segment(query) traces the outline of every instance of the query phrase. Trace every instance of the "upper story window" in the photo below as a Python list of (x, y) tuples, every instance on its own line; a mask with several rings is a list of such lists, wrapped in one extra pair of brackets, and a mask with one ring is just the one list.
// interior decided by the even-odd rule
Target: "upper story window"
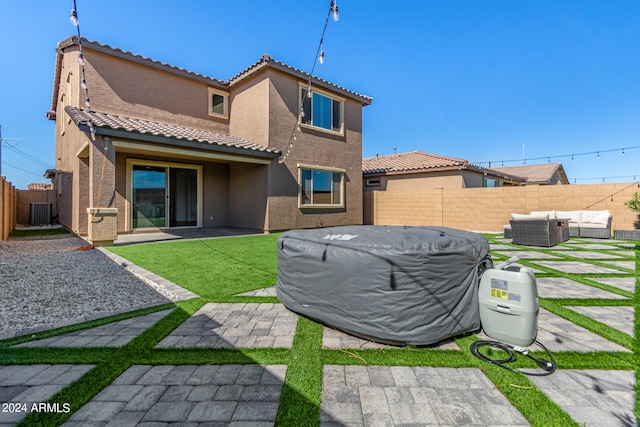
[(320, 169), (313, 167), (299, 166), (299, 180), (300, 184), (299, 203), (299, 207), (303, 208), (312, 207), (344, 207), (344, 170), (334, 169)]
[(344, 99), (342, 99), (316, 89), (312, 89), (310, 98), (307, 94), (308, 87), (300, 86), (300, 99), (302, 99), (302, 110), (304, 113), (302, 120), (302, 124), (330, 132), (343, 134), (343, 119)]
[(208, 114), (211, 116), (226, 118), (228, 118), (228, 95), (226, 92), (211, 88), (208, 88)]

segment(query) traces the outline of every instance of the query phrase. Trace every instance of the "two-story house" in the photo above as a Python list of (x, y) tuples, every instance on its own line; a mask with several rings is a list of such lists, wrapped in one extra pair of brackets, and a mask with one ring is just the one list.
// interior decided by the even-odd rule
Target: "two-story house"
[[(214, 227), (227, 226), (269, 231), (362, 223), (362, 107), (371, 104), (372, 99), (293, 68), (266, 55), (228, 80), (219, 80), (92, 41), (71, 37), (58, 43), (51, 110), (46, 115), (56, 122), (56, 163), (54, 183), (58, 194), (59, 222), (78, 234), (91, 236), (92, 224), (112, 222), (113, 232), (122, 233), (177, 227)], [(88, 89), (90, 104), (84, 104)], [(310, 81), (311, 93), (307, 96)]]

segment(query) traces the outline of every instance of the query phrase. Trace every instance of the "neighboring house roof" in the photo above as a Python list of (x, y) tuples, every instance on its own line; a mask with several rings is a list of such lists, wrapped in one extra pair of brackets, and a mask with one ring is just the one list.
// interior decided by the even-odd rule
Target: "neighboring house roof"
[(521, 182), (525, 180), (522, 177), (472, 164), (467, 160), (432, 154), (418, 151), (396, 154), (367, 158), (363, 158), (363, 175), (386, 175), (441, 171), (458, 170), (470, 170), (485, 173), (504, 178)]
[(233, 136), (157, 122), (132, 118), (92, 111), (90, 112), (68, 105), (65, 109), (77, 127), (84, 131), (88, 131), (88, 123), (90, 119), (97, 134), (134, 139), (152, 142), (157, 142), (181, 145), (180, 142), (198, 143), (207, 144), (201, 148), (213, 148), (217, 151), (230, 152), (261, 157), (275, 158), (281, 154), (280, 150), (264, 146)]
[(461, 159), (441, 156), (423, 152), (415, 151), (413, 152), (373, 157), (363, 159), (363, 174), (384, 173), (398, 173), (419, 171), (429, 169), (433, 169), (454, 168), (458, 169), (468, 165), (468, 161)]
[(560, 176), (560, 182), (564, 184), (569, 184), (569, 182), (563, 167), (561, 163), (555, 162), (557, 163), (549, 163), (526, 165), (494, 168), (499, 171), (524, 177), (527, 179), (527, 184), (555, 184), (554, 177), (558, 172)]
[[(266, 66), (274, 68), (300, 79), (307, 80), (310, 75), (298, 69), (275, 60), (266, 54), (256, 62), (226, 81), (221, 80), (168, 64), (101, 43), (81, 38), (82, 46), (100, 52), (169, 72), (193, 79), (221, 89), (227, 90), (232, 86), (255, 73)], [(63, 49), (78, 44), (78, 36), (71, 36), (57, 44), (57, 55), (55, 67), (51, 109), (47, 114), (49, 119), (54, 120), (59, 88)], [(343, 95), (357, 100), (364, 105), (368, 105), (372, 102), (372, 98), (349, 90), (312, 75), (311, 82), (333, 90)]]
[(29, 184), (28, 185), (28, 190), (48, 190), (53, 189), (53, 185), (50, 183), (31, 183)]

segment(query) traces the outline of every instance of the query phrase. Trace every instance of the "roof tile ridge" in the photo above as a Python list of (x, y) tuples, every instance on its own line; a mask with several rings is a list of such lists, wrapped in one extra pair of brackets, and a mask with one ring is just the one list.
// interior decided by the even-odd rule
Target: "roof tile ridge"
[(364, 98), (371, 101), (373, 98), (348, 89), (344, 87), (326, 80), (315, 75), (309, 73), (280, 61), (270, 56), (269, 54), (265, 53), (260, 59), (247, 67), (240, 72), (233, 76), (224, 83), (231, 85), (244, 77), (244, 75), (248, 73), (254, 69), (258, 68), (263, 64), (268, 65), (272, 63), (284, 68), (288, 69), (294, 72), (299, 73), (308, 78), (310, 77), (322, 83), (336, 88), (356, 96)]
[[(187, 69), (158, 60), (138, 54), (126, 50), (93, 40), (90, 40), (82, 36), (80, 39), (84, 46), (91, 48), (91, 45), (97, 46), (103, 49), (113, 51), (121, 54), (128, 55), (141, 60), (149, 62), (202, 78), (215, 81), (223, 86), (227, 83), (223, 80), (192, 71)], [(78, 44), (78, 36), (71, 36), (66, 39), (58, 43), (58, 48), (67, 47), (74, 44)]]

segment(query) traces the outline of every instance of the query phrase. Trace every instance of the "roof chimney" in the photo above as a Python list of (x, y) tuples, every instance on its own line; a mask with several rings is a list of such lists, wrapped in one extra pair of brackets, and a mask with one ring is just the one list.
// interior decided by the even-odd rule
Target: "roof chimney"
[(397, 147), (394, 146), (394, 154), (397, 154)]

